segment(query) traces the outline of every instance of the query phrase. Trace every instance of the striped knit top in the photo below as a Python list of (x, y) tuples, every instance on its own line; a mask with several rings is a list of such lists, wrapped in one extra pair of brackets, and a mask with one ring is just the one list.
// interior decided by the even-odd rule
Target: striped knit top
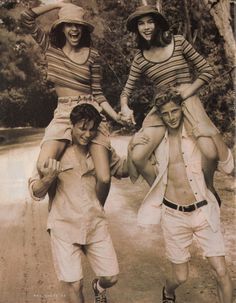
[(185, 83), (191, 83), (192, 81), (189, 65), (188, 63), (192, 63), (194, 68), (198, 74), (198, 78), (206, 82), (210, 81), (214, 74), (213, 70), (207, 62), (192, 46), (182, 35), (176, 35), (173, 37), (174, 41), (174, 45), (172, 54), (167, 60), (160, 62), (153, 62), (146, 59), (143, 54), (141, 50), (138, 50), (132, 63), (128, 79), (121, 95), (122, 96), (130, 97), (134, 89), (136, 80), (138, 80), (142, 74), (153, 82), (156, 89), (160, 88), (166, 85), (179, 85)]
[(21, 20), (24, 26), (27, 28), (29, 32), (42, 49), (46, 57), (47, 63), (47, 79), (58, 86), (69, 88), (74, 90), (78, 90), (78, 94), (92, 94), (95, 100), (100, 104), (105, 101), (107, 101), (102, 92), (100, 81), (101, 81), (100, 66), (100, 57), (98, 53), (94, 48), (90, 48), (88, 59), (83, 64), (79, 64), (73, 61), (64, 53), (62, 49), (57, 48), (50, 44), (49, 35), (48, 33), (44, 32), (36, 22), (37, 15), (31, 9), (24, 11), (21, 15)]

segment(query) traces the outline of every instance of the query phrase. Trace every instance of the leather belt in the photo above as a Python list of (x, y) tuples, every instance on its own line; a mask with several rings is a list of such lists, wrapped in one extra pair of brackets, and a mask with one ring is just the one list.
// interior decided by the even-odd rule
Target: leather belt
[(186, 212), (191, 212), (203, 206), (208, 204), (209, 203), (205, 200), (194, 203), (189, 205), (184, 205), (186, 206), (175, 204), (169, 201), (164, 198), (163, 200), (163, 204), (166, 206), (179, 211)]

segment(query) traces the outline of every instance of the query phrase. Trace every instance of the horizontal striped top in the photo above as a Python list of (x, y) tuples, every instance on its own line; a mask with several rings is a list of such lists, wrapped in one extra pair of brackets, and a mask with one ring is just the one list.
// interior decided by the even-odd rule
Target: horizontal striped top
[(48, 67), (47, 70), (47, 79), (58, 86), (69, 88), (74, 90), (78, 90), (78, 94), (92, 94), (95, 100), (100, 104), (105, 101), (107, 101), (102, 92), (101, 86), (100, 61), (99, 53), (94, 48), (90, 48), (88, 59), (83, 64), (79, 64), (73, 61), (64, 53), (62, 49), (51, 46), (49, 38), (49, 34), (42, 30), (36, 22), (37, 15), (31, 10), (26, 10), (21, 15), (21, 20), (23, 24), (28, 30), (29, 32), (42, 49), (46, 57)]
[(207, 62), (192, 46), (183, 36), (179, 35), (174, 35), (174, 46), (172, 54), (167, 60), (160, 62), (153, 62), (146, 59), (143, 55), (142, 51), (138, 50), (132, 63), (128, 79), (121, 95), (122, 96), (130, 97), (135, 86), (135, 82), (140, 78), (141, 74), (149, 79), (153, 82), (156, 89), (160, 88), (166, 85), (179, 85), (185, 83), (191, 83), (192, 81), (189, 65), (190, 61), (192, 63), (194, 68), (198, 74), (198, 78), (206, 82), (210, 81), (214, 74), (213, 70)]

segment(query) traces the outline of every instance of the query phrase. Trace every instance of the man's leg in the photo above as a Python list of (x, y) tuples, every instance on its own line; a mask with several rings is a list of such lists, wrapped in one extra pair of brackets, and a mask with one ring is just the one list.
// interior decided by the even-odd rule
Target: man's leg
[(116, 284), (118, 280), (118, 276), (116, 275), (114, 276), (106, 276), (98, 278), (93, 280), (92, 285), (95, 297), (95, 302), (107, 303), (106, 296), (106, 289), (111, 287)]
[(50, 235), (52, 254), (53, 261), (56, 274), (59, 280), (63, 282), (66, 286), (68, 291), (68, 295), (70, 299), (70, 302), (75, 303), (84, 303), (83, 288), (83, 281), (82, 260), (82, 256), (83, 252), (80, 245), (70, 244), (59, 238), (54, 234), (53, 230), (51, 230)]
[(213, 270), (213, 272), (217, 282), (217, 291), (220, 303), (232, 303), (232, 293), (233, 291), (232, 286), (232, 282), (228, 271), (226, 266), (225, 257), (223, 256), (218, 256), (216, 257), (208, 257), (209, 262)]
[(93, 270), (98, 278), (94, 279), (92, 283), (92, 287), (94, 292), (95, 298), (95, 302), (105, 303), (107, 302), (106, 297), (106, 289), (111, 287), (117, 283), (118, 278), (119, 268), (117, 258), (111, 238), (107, 230), (103, 232), (108, 234), (100, 241), (86, 245), (84, 251), (90, 263)]
[(164, 293), (163, 298), (163, 303), (168, 302), (168, 300), (165, 301), (165, 297), (169, 299), (170, 303), (172, 298), (174, 303), (175, 294), (175, 291), (177, 287), (178, 287), (186, 281), (188, 277), (188, 262), (177, 264), (171, 262), (172, 272), (172, 273), (171, 277), (166, 280), (166, 283), (163, 292)]
[(70, 303), (83, 303), (85, 302), (83, 292), (83, 279), (81, 279), (81, 280), (73, 282), (66, 282), (67, 286), (68, 284), (69, 291), (69, 295)]

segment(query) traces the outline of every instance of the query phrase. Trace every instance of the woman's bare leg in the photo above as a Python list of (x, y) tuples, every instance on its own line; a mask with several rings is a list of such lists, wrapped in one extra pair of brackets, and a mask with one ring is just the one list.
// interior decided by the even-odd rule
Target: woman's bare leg
[(156, 176), (154, 175), (153, 174), (153, 168), (152, 164), (149, 160), (153, 152), (157, 147), (160, 143), (164, 136), (165, 132), (165, 127), (163, 126), (159, 126), (155, 127), (150, 127), (144, 128), (142, 132), (145, 137), (146, 135), (149, 139), (149, 142), (143, 145), (137, 145), (133, 148), (132, 153), (132, 159), (138, 171), (144, 178), (150, 186), (151, 186)]
[(67, 142), (66, 140), (54, 140), (52, 141), (48, 141), (44, 142), (41, 148), (37, 162), (37, 168), (39, 172), (40, 175), (43, 175), (43, 169), (49, 158), (57, 159), (58, 160), (61, 156), (66, 148)]
[(104, 206), (107, 197), (109, 193), (111, 180), (110, 169), (109, 150), (104, 146), (94, 143), (92, 143), (90, 147), (90, 152), (94, 163), (97, 180), (96, 190), (97, 194), (97, 196), (102, 206)]

